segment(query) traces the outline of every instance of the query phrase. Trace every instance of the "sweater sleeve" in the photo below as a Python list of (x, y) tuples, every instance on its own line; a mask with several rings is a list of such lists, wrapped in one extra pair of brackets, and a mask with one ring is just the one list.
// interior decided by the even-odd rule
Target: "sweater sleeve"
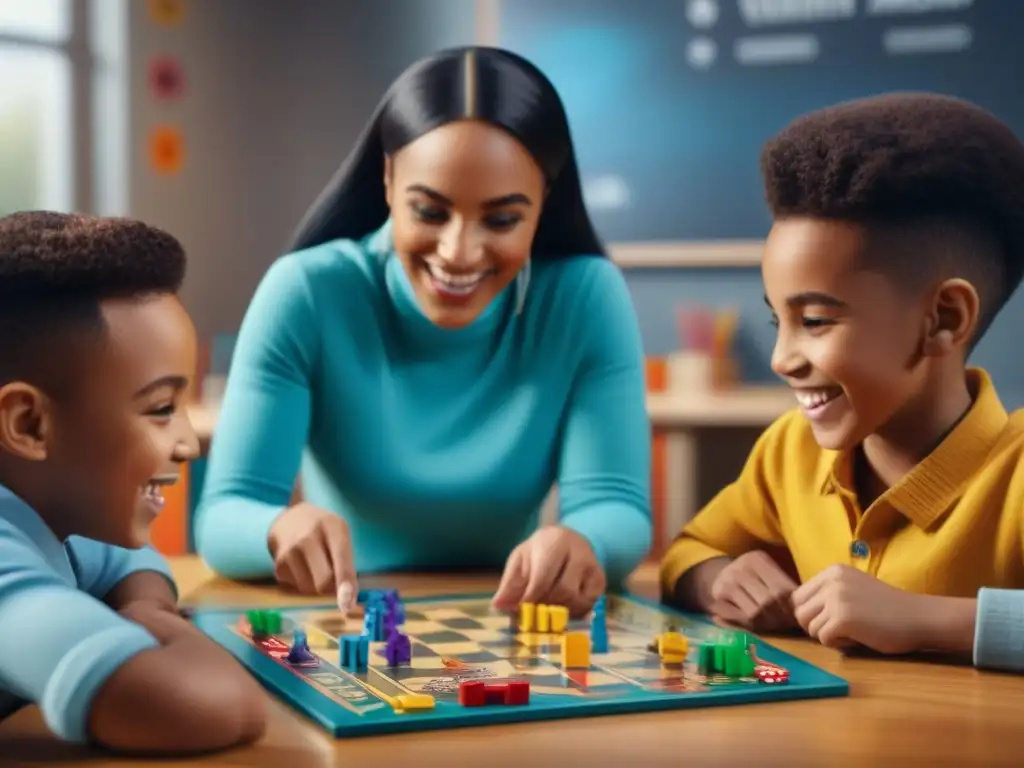
[(1011, 590), (983, 588), (978, 593), (974, 652), (974, 663), (976, 667), (1015, 672), (1024, 672), (1024, 590)]
[(650, 504), (651, 430), (645, 399), (644, 362), (641, 336), (628, 289), (621, 274), (610, 261), (594, 259), (574, 290), (581, 299), (572, 322), (580, 345), (582, 360), (571, 395), (564, 426), (558, 481), (560, 524), (578, 532), (590, 542), (604, 568), (610, 586), (624, 580), (649, 552), (652, 535)]
[(196, 550), (212, 569), (226, 577), (236, 579), (267, 578), (274, 572), (267, 540), (272, 523), (289, 503), (308, 436), (311, 407), (311, 372), (317, 358), (319, 334), (303, 264), (294, 255), (282, 258), (268, 270), (249, 306), (241, 326), (208, 463), (202, 499), (194, 519)]

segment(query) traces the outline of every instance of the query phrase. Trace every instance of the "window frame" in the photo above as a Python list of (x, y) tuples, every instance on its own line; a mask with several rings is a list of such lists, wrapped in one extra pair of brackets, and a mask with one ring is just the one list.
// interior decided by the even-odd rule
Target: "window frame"
[(94, 72), (96, 65), (95, 53), (91, 44), (90, 16), (92, 0), (73, 0), (69, 3), (70, 19), (69, 36), (63, 41), (53, 41), (20, 34), (0, 31), (0, 48), (17, 48), (49, 51), (64, 56), (69, 66), (71, 83), (69, 112), (71, 124), (68, 128), (70, 133), (71, 183), (71, 206), (74, 211), (89, 212), (94, 211), (95, 195), (95, 153), (94, 135), (95, 107), (93, 95)]

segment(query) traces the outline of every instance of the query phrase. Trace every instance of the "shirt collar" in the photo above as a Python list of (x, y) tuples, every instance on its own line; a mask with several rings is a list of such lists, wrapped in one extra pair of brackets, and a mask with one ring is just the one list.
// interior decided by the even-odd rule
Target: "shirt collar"
[[(937, 521), (962, 494), (968, 483), (982, 467), (1009, 421), (1008, 415), (999, 398), (991, 379), (985, 371), (971, 368), (967, 372), (968, 388), (974, 395), (974, 401), (965, 415), (937, 447), (901, 480), (881, 497), (916, 525), (926, 529)], [(826, 495), (852, 489), (852, 452), (834, 452), (830, 459), (822, 462), (817, 485), (820, 493)]]
[(63, 544), (34, 509), (5, 486), (0, 485), (0, 520), (8, 523), (28, 539), (41, 554), (47, 563), (71, 583), (75, 583), (76, 579)]

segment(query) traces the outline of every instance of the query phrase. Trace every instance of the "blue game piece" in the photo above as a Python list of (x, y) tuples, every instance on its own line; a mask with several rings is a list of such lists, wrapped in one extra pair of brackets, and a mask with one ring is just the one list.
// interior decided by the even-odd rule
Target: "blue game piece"
[(363, 632), (371, 641), (376, 642), (384, 641), (387, 636), (383, 612), (374, 608), (366, 611), (364, 618), (364, 628)]
[(340, 664), (346, 670), (359, 672), (366, 671), (368, 665), (369, 649), (369, 638), (365, 635), (348, 635), (340, 637)]
[(606, 610), (606, 598), (603, 594), (597, 600), (594, 605), (593, 612), (590, 624), (591, 642), (591, 653), (608, 653), (608, 636)]

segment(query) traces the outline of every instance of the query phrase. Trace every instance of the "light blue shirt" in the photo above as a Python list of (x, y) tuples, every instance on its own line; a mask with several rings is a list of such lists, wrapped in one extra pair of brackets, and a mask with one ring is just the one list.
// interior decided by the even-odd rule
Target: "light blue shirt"
[(984, 588), (979, 591), (978, 598), (974, 652), (974, 664), (979, 667), (1014, 672), (1024, 672), (1024, 590), (1013, 590)]
[(125, 619), (101, 601), (124, 578), (139, 571), (156, 571), (172, 579), (165, 561), (152, 549), (128, 550), (73, 536), (62, 544), (37, 514), (19, 498), (0, 485), (0, 720), (27, 702), (37, 704), (51, 730), (66, 741), (86, 742), (89, 712), (94, 695), (117, 669), (140, 651), (157, 647), (157, 640), (143, 627)]
[(335, 241), (282, 257), (265, 275), (245, 315), (235, 350), (194, 528), (198, 552), (218, 572), (232, 578), (265, 578), (274, 572), (267, 539), (272, 522), (288, 504), (300, 469), (304, 499), (348, 520), (358, 571), (501, 567), (511, 550), (536, 528), (543, 500), (556, 482), (561, 523), (588, 539), (613, 584), (628, 575), (648, 553), (652, 531), (650, 515), (651, 429), (645, 406), (644, 358), (639, 327), (623, 275), (608, 258), (584, 255), (558, 259), (534, 258), (524, 306), (517, 314), (515, 284), (496, 297), (472, 325), (456, 330), (439, 328), (423, 314), (385, 228), (362, 241)]

